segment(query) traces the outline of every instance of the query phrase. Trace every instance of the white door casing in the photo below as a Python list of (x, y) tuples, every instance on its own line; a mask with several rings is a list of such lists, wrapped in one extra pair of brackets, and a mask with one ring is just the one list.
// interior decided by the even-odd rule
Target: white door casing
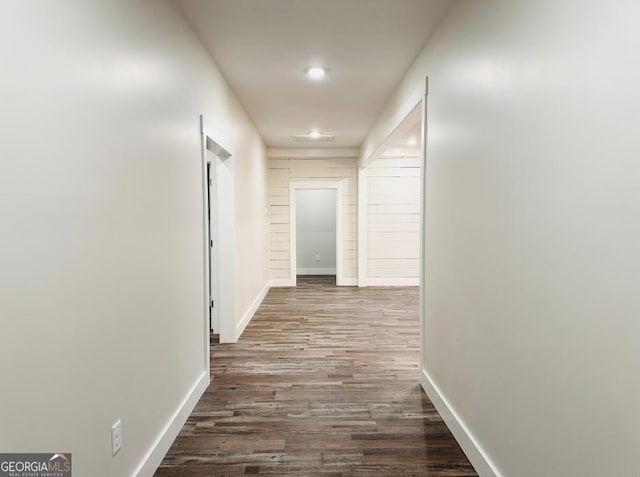
[(289, 186), (290, 242), (289, 250), (290, 256), (290, 275), (289, 286), (296, 286), (297, 262), (296, 254), (297, 250), (296, 243), (296, 191), (303, 189), (336, 189), (336, 282), (337, 286), (344, 286), (345, 282), (344, 278), (343, 253), (344, 246), (343, 239), (343, 228), (344, 220), (343, 199), (344, 183), (346, 179), (332, 181), (322, 180), (312, 180), (290, 181)]
[[(205, 251), (204, 279), (206, 342), (206, 350), (207, 370), (209, 366), (209, 292), (210, 241), (211, 236), (215, 237), (214, 244), (217, 257), (216, 270), (211, 271), (216, 275), (218, 292), (217, 303), (218, 325), (221, 343), (237, 342), (236, 311), (236, 293), (235, 264), (236, 260), (235, 221), (235, 190), (233, 168), (233, 144), (228, 135), (214, 129), (207, 122), (205, 117), (201, 115), (202, 151), (203, 189), (205, 237), (204, 247)], [(215, 230), (209, 235), (206, 203), (209, 186), (207, 182), (207, 163), (211, 163), (212, 177), (216, 179), (210, 190), (216, 194), (211, 201), (215, 218)]]

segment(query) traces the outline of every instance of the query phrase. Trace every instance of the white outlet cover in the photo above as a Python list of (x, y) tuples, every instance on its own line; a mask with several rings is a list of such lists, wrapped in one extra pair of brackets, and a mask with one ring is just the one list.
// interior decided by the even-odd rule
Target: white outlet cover
[(122, 424), (121, 420), (119, 420), (113, 424), (111, 429), (112, 453), (113, 457), (122, 447)]
[(315, 256), (315, 261), (320, 261), (320, 256), (321, 255), (317, 254)]

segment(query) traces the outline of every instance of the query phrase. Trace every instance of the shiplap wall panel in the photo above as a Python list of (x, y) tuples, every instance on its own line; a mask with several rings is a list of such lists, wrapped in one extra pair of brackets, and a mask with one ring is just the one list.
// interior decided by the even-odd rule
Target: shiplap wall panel
[(343, 194), (343, 274), (345, 278), (355, 279), (357, 275), (357, 186), (358, 171), (357, 159), (269, 159), (269, 218), (271, 237), (270, 270), (270, 277), (276, 279), (283, 279), (290, 278), (289, 235), (289, 181), (294, 180), (328, 180), (345, 179)]
[(270, 260), (270, 267), (273, 269), (289, 269), (290, 263), (289, 265), (289, 260)]
[(382, 280), (389, 279), (390, 283), (398, 279), (419, 279), (420, 236), (420, 174), (421, 162), (420, 158), (379, 158), (367, 168), (367, 275), (378, 283)]
[(287, 250), (287, 252), (277, 251), (271, 251), (270, 258), (272, 260), (287, 261), (288, 264), (289, 258), (289, 254)]
[(276, 269), (272, 268), (270, 271), (270, 277), (273, 279), (284, 279), (289, 278), (290, 271), (287, 269)]
[(421, 167), (419, 163), (420, 159), (415, 157), (381, 157), (375, 161), (373, 167), (378, 169), (383, 168), (389, 168), (416, 167), (416, 160), (418, 160), (417, 167)]
[(391, 205), (385, 204), (383, 205), (368, 205), (367, 209), (370, 214), (387, 214), (391, 215), (404, 214), (417, 214), (419, 218), (420, 210), (420, 205), (408, 205), (404, 204), (398, 205)]
[[(401, 219), (395, 222), (387, 223), (379, 223), (377, 222), (373, 224), (369, 223), (368, 228), (369, 232), (376, 233), (388, 233), (405, 232), (409, 232), (420, 233), (420, 224), (415, 222), (406, 222)], [(393, 232), (388, 231), (390, 227), (393, 227)]]
[(369, 173), (369, 177), (420, 177), (420, 169), (415, 170), (415, 168), (407, 167), (380, 168), (370, 168)]

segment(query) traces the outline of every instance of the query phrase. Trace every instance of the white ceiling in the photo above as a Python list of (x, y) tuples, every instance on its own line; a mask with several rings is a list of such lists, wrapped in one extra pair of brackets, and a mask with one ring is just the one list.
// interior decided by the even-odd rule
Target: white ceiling
[[(176, 0), (191, 26), (209, 51), (256, 125), (268, 147), (293, 147), (326, 145), (332, 147), (356, 147), (362, 143), (378, 113), (449, 7), (451, 0)], [(336, 136), (334, 143), (322, 144), (292, 142), (292, 135), (307, 133), (313, 129)], [(304, 67), (320, 64), (331, 70), (324, 82), (311, 82), (303, 73)]]

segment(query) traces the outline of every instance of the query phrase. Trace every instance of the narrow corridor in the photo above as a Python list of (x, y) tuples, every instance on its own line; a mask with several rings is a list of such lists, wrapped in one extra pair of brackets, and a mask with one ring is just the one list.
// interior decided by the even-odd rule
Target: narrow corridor
[(156, 473), (156, 477), (224, 476), (249, 474), (311, 476), (476, 476), (475, 472), (418, 383), (419, 332), (418, 313), (419, 292), (417, 287), (375, 288), (335, 287), (333, 277), (299, 277), (299, 287), (272, 289), (237, 344), (214, 344), (212, 350), (212, 384), (195, 409)]

